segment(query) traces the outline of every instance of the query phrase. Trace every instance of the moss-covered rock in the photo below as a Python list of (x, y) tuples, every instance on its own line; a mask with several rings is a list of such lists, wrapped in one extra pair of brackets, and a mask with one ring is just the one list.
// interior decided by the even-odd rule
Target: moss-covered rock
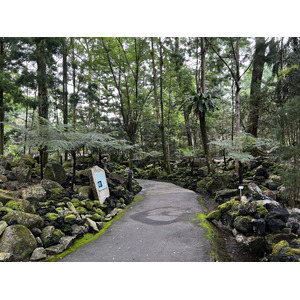
[(40, 228), (41, 228), (44, 226), (44, 222), (42, 218), (39, 215), (26, 213), (25, 212), (17, 211), (11, 210), (13, 211), (8, 212), (2, 219), (8, 223), (13, 220), (17, 220), (18, 224), (24, 225), (26, 227), (30, 229), (35, 227)]
[(245, 234), (253, 232), (253, 226), (252, 221), (253, 217), (249, 216), (239, 216), (234, 220), (233, 224), (234, 228), (240, 232), (244, 234)]
[(22, 225), (13, 225), (7, 227), (2, 235), (0, 239), (0, 252), (11, 253), (14, 261), (20, 261), (28, 259), (33, 251), (37, 247), (37, 243), (35, 238), (31, 232), (28, 228)]
[(15, 200), (15, 196), (12, 193), (5, 190), (1, 190), (0, 188), (0, 200), (4, 206), (8, 201)]
[(54, 221), (58, 219), (59, 217), (59, 215), (55, 213), (48, 213), (44, 216), (47, 218), (51, 221)]
[(257, 212), (264, 216), (264, 217), (268, 214), (268, 210), (266, 209), (262, 203), (257, 203)]
[(66, 182), (66, 173), (64, 169), (59, 163), (55, 162), (51, 162), (47, 163), (44, 170), (44, 174), (43, 178), (52, 180), (53, 181), (57, 182), (60, 184)]
[(220, 210), (215, 210), (211, 212), (206, 216), (206, 219), (209, 221), (215, 220), (218, 221), (220, 219), (222, 214)]
[(76, 216), (74, 214), (70, 214), (66, 216), (65, 215), (64, 221), (65, 223), (70, 224), (74, 224), (76, 220)]
[(274, 245), (272, 252), (272, 255), (275, 257), (277, 257), (278, 253), (280, 249), (285, 247), (289, 247), (289, 243), (285, 240), (283, 240)]
[(22, 190), (22, 197), (23, 199), (32, 198), (38, 198), (36, 199), (41, 200), (46, 196), (46, 192), (45, 189), (41, 186), (43, 185), (38, 184), (36, 185), (34, 185)]
[(8, 202), (7, 202), (5, 206), (10, 208), (14, 210), (17, 210), (29, 213), (35, 213), (35, 209), (33, 205), (31, 205), (29, 201), (22, 199), (14, 199), (16, 200), (11, 200)]
[(239, 191), (236, 189), (224, 189), (216, 192), (214, 200), (219, 203), (222, 203), (227, 201), (231, 198), (239, 195)]
[(78, 192), (79, 196), (90, 199), (94, 199), (93, 191), (91, 186), (82, 186), (78, 188)]
[(154, 168), (152, 169), (151, 169), (148, 175), (148, 179), (156, 179), (160, 177), (161, 175), (161, 170), (158, 168)]
[(0, 218), (4, 218), (2, 217), (4, 216), (10, 212), (10, 211), (14, 211), (12, 209), (4, 206), (5, 207), (0, 207)]
[(72, 204), (73, 202), (74, 207), (78, 207), (80, 204), (80, 200), (77, 198), (72, 198), (71, 201)]
[(89, 218), (96, 222), (101, 222), (103, 218), (102, 217), (102, 216), (96, 213), (97, 214), (94, 214)]
[(234, 207), (238, 206), (240, 203), (240, 202), (234, 199), (231, 200), (226, 202), (218, 206), (218, 210), (222, 211), (220, 212), (222, 213), (227, 211), (233, 208)]
[(49, 179), (43, 179), (41, 182), (42, 187), (45, 189), (51, 190), (57, 188), (61, 190), (65, 190), (64, 189), (59, 183)]
[(62, 196), (62, 190), (59, 188), (54, 188), (52, 189), (51, 190), (51, 199), (60, 199)]

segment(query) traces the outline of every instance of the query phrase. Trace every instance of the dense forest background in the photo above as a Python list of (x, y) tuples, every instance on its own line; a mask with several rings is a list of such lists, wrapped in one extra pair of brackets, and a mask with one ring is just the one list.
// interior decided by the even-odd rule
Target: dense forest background
[(104, 37), (64, 38), (47, 37), (29, 38), (0, 38), (0, 154), (19, 156), (25, 153), (41, 156), (44, 166), (49, 158), (63, 162), (71, 157), (86, 153), (101, 155), (108, 152), (116, 162), (128, 162), (130, 169), (137, 160), (154, 158), (160, 160), (167, 174), (171, 174), (170, 162), (186, 158), (206, 165), (209, 172), (214, 172), (214, 159), (219, 159), (226, 155), (235, 158), (237, 173), (240, 164), (277, 145), (281, 160), (286, 164), (284, 175), (286, 185), (292, 188), (292, 197), (296, 198), (299, 193), (300, 119), (300, 94), (299, 79), (300, 39), (296, 37), (273, 38), (269, 37), (220, 37), (144, 37)]

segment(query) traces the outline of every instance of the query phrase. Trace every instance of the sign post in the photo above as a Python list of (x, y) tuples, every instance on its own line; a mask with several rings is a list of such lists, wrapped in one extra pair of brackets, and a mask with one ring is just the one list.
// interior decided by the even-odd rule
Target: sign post
[(97, 166), (95, 166), (91, 168), (89, 172), (89, 176), (93, 191), (95, 199), (99, 199), (100, 204), (103, 204), (106, 198), (110, 196), (109, 188), (107, 182), (106, 176), (104, 170)]

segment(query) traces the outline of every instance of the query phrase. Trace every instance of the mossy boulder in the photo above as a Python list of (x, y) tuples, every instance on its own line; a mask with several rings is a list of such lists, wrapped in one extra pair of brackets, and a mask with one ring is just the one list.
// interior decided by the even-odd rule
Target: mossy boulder
[(71, 201), (73, 203), (74, 207), (78, 207), (80, 204), (80, 200), (77, 198), (72, 198)]
[(31, 232), (28, 228), (22, 225), (13, 225), (7, 227), (2, 235), (0, 239), (0, 252), (11, 253), (13, 257), (14, 261), (20, 261), (28, 259), (37, 246), (37, 243), (35, 238)]
[(211, 212), (206, 216), (206, 219), (209, 221), (215, 220), (217, 221), (221, 218), (222, 214), (220, 210), (215, 210)]
[(214, 200), (219, 203), (223, 203), (227, 201), (233, 197), (239, 195), (239, 191), (236, 189), (223, 189), (225, 190), (220, 190), (216, 192)]
[(57, 229), (53, 226), (47, 226), (42, 229), (41, 237), (40, 235), (40, 237), (42, 241), (45, 248), (48, 247), (58, 244), (61, 237), (65, 235), (61, 230)]
[(53, 189), (57, 189), (64, 190), (64, 189), (59, 183), (49, 179), (43, 179), (41, 182), (42, 187), (45, 189), (51, 190)]
[(60, 216), (58, 214), (54, 213), (48, 213), (44, 216), (47, 218), (51, 221), (53, 221), (57, 220)]
[(226, 202), (218, 206), (218, 210), (222, 211), (220, 212), (222, 213), (227, 211), (239, 205), (240, 205), (240, 201), (238, 201), (234, 199), (231, 200)]
[(289, 245), (288, 241), (284, 240), (281, 241), (274, 245), (273, 249), (272, 250), (272, 255), (275, 257), (277, 257), (278, 253), (280, 249), (285, 247), (289, 247)]
[(10, 211), (14, 211), (12, 209), (4, 206), (5, 207), (0, 207), (0, 218), (4, 218), (2, 217), (4, 216), (10, 212)]
[(94, 199), (94, 196), (93, 191), (91, 186), (82, 186), (78, 188), (78, 192), (79, 196), (90, 199)]
[(237, 178), (236, 174), (230, 173), (220, 175), (218, 174), (211, 180), (206, 184), (206, 189), (211, 195), (215, 194), (216, 191), (223, 190), (231, 187), (233, 181), (234, 182)]
[(253, 226), (252, 221), (253, 217), (249, 216), (239, 216), (234, 220), (233, 225), (233, 227), (240, 232), (244, 234), (247, 234), (253, 232)]
[(51, 199), (58, 199), (62, 197), (62, 194), (63, 190), (59, 188), (55, 188), (51, 189)]
[(94, 211), (102, 217), (105, 217), (106, 215), (100, 208), (96, 208)]
[(264, 204), (258, 203), (257, 204), (257, 212), (264, 216), (264, 217), (268, 214), (268, 210), (262, 205)]
[(70, 214), (66, 216), (65, 215), (64, 221), (65, 223), (70, 224), (74, 224), (76, 220), (76, 216), (74, 214)]
[(52, 180), (53, 181), (57, 182), (60, 184), (65, 183), (66, 181), (66, 174), (65, 170), (59, 163), (55, 162), (48, 162), (45, 167), (44, 174), (43, 178)]
[(36, 184), (38, 185), (34, 185), (22, 190), (22, 197), (23, 199), (32, 198), (37, 198), (38, 200), (42, 200), (46, 195), (46, 192), (44, 188), (43, 188), (41, 184)]
[(4, 206), (7, 202), (8, 202), (12, 200), (15, 200), (15, 197), (12, 193), (5, 190), (0, 190), (0, 200)]
[(96, 213), (97, 214), (94, 214), (89, 218), (96, 222), (101, 222), (103, 218), (102, 217), (102, 216)]
[(27, 213), (19, 211), (11, 210), (13, 211), (8, 212), (2, 219), (8, 223), (13, 220), (15, 220), (20, 224), (30, 229), (35, 227), (39, 228), (43, 228), (44, 224), (44, 221), (39, 215)]
[(7, 202), (5, 206), (10, 208), (14, 210), (17, 210), (22, 211), (27, 213), (31, 213), (33, 214), (35, 213), (35, 209), (33, 205), (31, 205), (29, 201), (22, 199), (14, 199), (16, 200), (11, 200)]
[(25, 183), (30, 181), (31, 179), (32, 170), (31, 167), (21, 166), (19, 166), (13, 169), (13, 173), (14, 173), (18, 181), (21, 182)]

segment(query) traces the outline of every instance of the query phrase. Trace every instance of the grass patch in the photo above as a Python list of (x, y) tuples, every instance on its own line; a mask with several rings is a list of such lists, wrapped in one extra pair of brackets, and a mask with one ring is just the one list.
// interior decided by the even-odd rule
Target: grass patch
[(201, 221), (197, 224), (205, 229), (205, 236), (209, 241), (212, 247), (211, 251), (210, 252), (213, 260), (216, 261), (229, 261), (228, 257), (227, 256), (224, 252), (223, 247), (224, 242), (222, 238), (217, 230), (211, 222), (207, 221), (206, 216), (205, 214), (201, 213), (196, 213), (196, 217), (191, 219), (191, 221), (197, 221), (195, 222)]
[(88, 243), (93, 241), (97, 239), (107, 231), (114, 221), (119, 220), (132, 204), (139, 202), (144, 199), (142, 195), (137, 195), (136, 197), (135, 195), (133, 202), (129, 204), (126, 208), (119, 212), (113, 219), (108, 222), (104, 222), (103, 224), (103, 228), (96, 234), (88, 233), (86, 234), (81, 238), (75, 241), (73, 245), (68, 249), (62, 253), (55, 256), (51, 257), (44, 261), (49, 262), (55, 262), (59, 260), (73, 252), (74, 252), (79, 248), (87, 244)]

